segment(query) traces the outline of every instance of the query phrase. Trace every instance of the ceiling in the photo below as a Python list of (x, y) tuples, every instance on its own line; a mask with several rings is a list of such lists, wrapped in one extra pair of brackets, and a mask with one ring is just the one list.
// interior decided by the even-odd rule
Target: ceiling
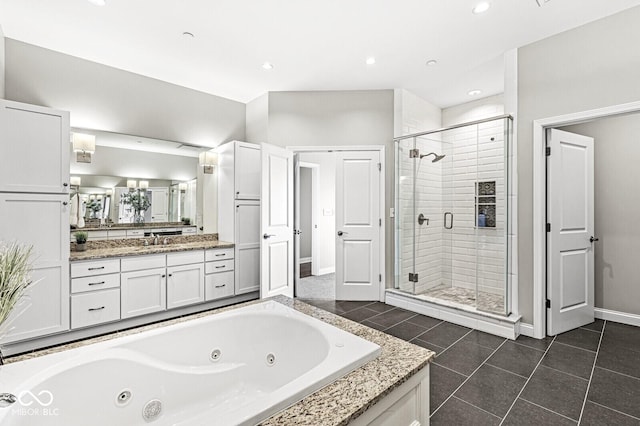
[[(247, 102), (268, 91), (343, 90), (405, 88), (438, 106), (445, 107), (469, 101), (468, 91), (482, 89), (482, 96), (503, 92), (503, 52), (640, 4), (640, 0), (550, 0), (540, 8), (535, 0), (491, 0), (491, 9), (477, 16), (470, 11), (481, 0), (275, 0), (271, 1), (247, 0), (106, 0), (106, 6), (97, 6), (86, 0), (0, 0), (0, 23), (7, 37), (238, 101)], [(264, 70), (261, 65), (267, 61), (275, 65), (272, 70)], [(372, 56), (376, 58), (375, 65), (365, 65), (365, 59)], [(434, 67), (424, 65), (430, 58), (439, 61)], [(195, 37), (183, 36), (184, 31), (193, 33)]]

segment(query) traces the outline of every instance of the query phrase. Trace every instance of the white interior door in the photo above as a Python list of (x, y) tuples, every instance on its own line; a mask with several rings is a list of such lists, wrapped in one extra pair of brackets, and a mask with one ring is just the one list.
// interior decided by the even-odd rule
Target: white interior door
[(294, 176), (295, 174), (294, 183), (294, 236), (294, 283), (296, 286), (300, 277), (300, 236), (301, 232), (300, 208), (300, 163), (297, 153), (294, 156)]
[(547, 334), (554, 335), (576, 328), (594, 321), (594, 252), (593, 248), (594, 222), (594, 157), (593, 138), (553, 129), (547, 132), (547, 146), (550, 150), (550, 154), (547, 158), (547, 221), (550, 225), (550, 230), (547, 234), (547, 297), (550, 301), (547, 310)]
[(269, 297), (280, 294), (293, 297), (293, 274), (294, 270), (293, 259), (294, 252), (293, 241), (293, 153), (285, 149), (262, 143), (261, 148), (261, 291), (261, 298)]
[(380, 293), (380, 231), (381, 227), (380, 206), (380, 181), (381, 177), (380, 162), (380, 153), (376, 151), (354, 151), (337, 153), (336, 176), (336, 296), (336, 300), (378, 300)]

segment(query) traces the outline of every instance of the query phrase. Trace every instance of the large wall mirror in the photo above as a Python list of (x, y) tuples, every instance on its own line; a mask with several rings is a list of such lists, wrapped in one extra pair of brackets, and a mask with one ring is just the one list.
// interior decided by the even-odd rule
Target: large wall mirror
[[(197, 226), (203, 232), (217, 232), (217, 216), (214, 209), (209, 208), (207, 212), (202, 211), (203, 205), (210, 206), (217, 192), (215, 175), (203, 175), (203, 168), (199, 166), (199, 155), (210, 148), (185, 143), (72, 127), (72, 143), (70, 147), (70, 169), (72, 197), (77, 194), (78, 213), (75, 217), (72, 211), (71, 223), (72, 227), (78, 226), (78, 219), (88, 229), (104, 226), (112, 227), (137, 225), (144, 226), (161, 223), (191, 225)], [(88, 145), (81, 141), (89, 139)]]

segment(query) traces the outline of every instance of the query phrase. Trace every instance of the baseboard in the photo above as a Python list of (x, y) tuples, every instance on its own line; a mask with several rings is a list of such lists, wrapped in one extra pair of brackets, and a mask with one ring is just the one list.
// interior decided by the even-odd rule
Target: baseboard
[(318, 271), (318, 275), (323, 275), (330, 274), (335, 272), (335, 267), (330, 267), (326, 268), (320, 268)]
[(299, 258), (299, 262), (300, 264), (305, 263), (310, 263), (312, 262), (312, 258), (311, 257), (307, 257), (305, 258)]
[(521, 322), (519, 326), (520, 328), (520, 333), (518, 334), (523, 335), (529, 337), (534, 338), (534, 328), (532, 324), (522, 323)]
[(595, 308), (595, 318), (615, 322), (635, 326), (640, 326), (640, 315), (627, 313), (599, 308)]

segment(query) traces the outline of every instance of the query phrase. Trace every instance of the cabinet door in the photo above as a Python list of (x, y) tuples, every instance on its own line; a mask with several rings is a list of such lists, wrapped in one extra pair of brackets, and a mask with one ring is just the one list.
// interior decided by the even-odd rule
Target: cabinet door
[(260, 148), (258, 145), (237, 142), (235, 157), (235, 177), (236, 199), (256, 200), (260, 200), (260, 176), (261, 165)]
[(165, 268), (155, 268), (157, 269), (144, 270), (133, 272), (121, 273), (121, 316), (123, 319), (160, 311), (166, 310), (166, 273)]
[(151, 188), (151, 222), (168, 222), (168, 188)]
[(235, 271), (235, 294), (237, 295), (259, 290), (260, 286), (260, 203), (256, 201), (236, 202)]
[(19, 302), (20, 306), (14, 310), (8, 333), (2, 343), (12, 342), (67, 330), (69, 325), (69, 222), (68, 195), (24, 194), (0, 193), (0, 241), (14, 241), (33, 246), (32, 264), (34, 269), (31, 277), (35, 283), (27, 292)]
[(197, 264), (169, 267), (167, 270), (168, 279), (167, 284), (167, 308), (170, 309), (182, 306), (190, 305), (204, 301), (204, 264)]
[(0, 159), (4, 159), (0, 168), (0, 191), (14, 192), (67, 193), (69, 188), (69, 146), (70, 142), (69, 113), (15, 102), (0, 100)]

